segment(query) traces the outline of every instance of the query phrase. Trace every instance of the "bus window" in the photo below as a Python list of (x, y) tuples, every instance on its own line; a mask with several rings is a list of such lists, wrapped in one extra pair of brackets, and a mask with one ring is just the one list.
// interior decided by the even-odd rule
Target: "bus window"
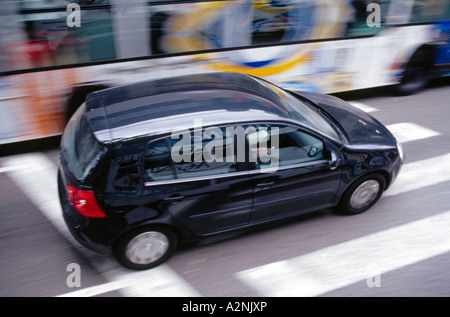
[(282, 0), (265, 1), (249, 0), (239, 1), (202, 1), (190, 3), (183, 3), (150, 5), (151, 41), (152, 53), (169, 53), (212, 49), (233, 48), (256, 45), (278, 44), (308, 40), (313, 40), (339, 37), (344, 36), (348, 21), (352, 18), (352, 9), (346, 1), (333, 1), (332, 5), (318, 1)]
[[(92, 61), (111, 59), (116, 57), (114, 43), (113, 31), (109, 6), (94, 10), (87, 7), (80, 10), (81, 27), (68, 27), (67, 19), (71, 11), (67, 11), (67, 0), (50, 0), (46, 1), (38, 0), (29, 1), (23, 0), (14, 2), (8, 2), (8, 9), (5, 13), (6, 18), (0, 19), (0, 28), (4, 30), (13, 30), (12, 35), (2, 37), (0, 41), (0, 50), (2, 54), (1, 71), (9, 71), (48, 66), (74, 64)], [(105, 3), (103, 0), (89, 1), (90, 5), (100, 2)], [(79, 5), (84, 5), (82, 0)]]
[(318, 7), (317, 3), (313, 2), (286, 1), (266, 2), (259, 1), (254, 6), (253, 10), (252, 31), (252, 40), (253, 44), (263, 44), (285, 42), (305, 40), (310, 39), (313, 35), (315, 20)]
[(450, 0), (430, 0), (428, 1), (415, 1), (414, 9), (411, 23), (412, 22), (429, 22), (439, 20), (446, 20), (450, 19)]

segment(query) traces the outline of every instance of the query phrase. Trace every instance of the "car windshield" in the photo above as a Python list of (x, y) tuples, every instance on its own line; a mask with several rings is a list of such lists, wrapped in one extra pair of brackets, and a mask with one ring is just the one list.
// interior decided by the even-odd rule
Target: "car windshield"
[(310, 105), (295, 97), (289, 93), (273, 85), (270, 85), (275, 91), (279, 96), (282, 101), (282, 106), (289, 114), (292, 118), (305, 124), (306, 125), (316, 129), (337, 140), (341, 140), (337, 131), (333, 127), (331, 123), (318, 112), (319, 110)]
[(74, 114), (68, 123), (64, 131), (61, 144), (61, 149), (65, 160), (69, 169), (77, 179), (81, 180), (86, 176), (90, 168), (94, 165), (95, 159), (102, 151), (103, 147), (95, 138), (91, 130), (85, 115), (85, 104), (83, 104)]

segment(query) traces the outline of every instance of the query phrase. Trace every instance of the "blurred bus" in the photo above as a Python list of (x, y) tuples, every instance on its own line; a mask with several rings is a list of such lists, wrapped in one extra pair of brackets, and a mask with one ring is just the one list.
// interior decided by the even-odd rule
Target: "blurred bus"
[(409, 93), (423, 87), (429, 78), (450, 74), (450, 0), (245, 0), (221, 1), (73, 0), (79, 6), (68, 10), (69, 0), (2, 0), (0, 13), (0, 144), (41, 138), (60, 134), (70, 116), (90, 92), (124, 83), (184, 74), (223, 71), (243, 72), (265, 78), (287, 88), (326, 93), (330, 93), (388, 85), (395, 85), (401, 93)]

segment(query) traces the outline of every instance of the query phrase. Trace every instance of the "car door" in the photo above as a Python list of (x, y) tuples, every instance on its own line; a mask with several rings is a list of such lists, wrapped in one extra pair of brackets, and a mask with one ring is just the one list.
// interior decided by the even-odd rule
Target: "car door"
[(331, 153), (333, 151), (333, 160), (338, 152), (334, 146), (319, 137), (295, 127), (284, 125), (273, 125), (264, 127), (266, 131), (270, 131), (266, 141), (270, 160), (264, 156), (262, 149), (258, 147), (258, 157), (254, 173), (251, 178), (254, 188), (254, 201), (251, 222), (256, 223), (328, 207), (333, 203), (340, 183), (341, 173), (340, 168), (330, 167)]
[[(202, 142), (197, 142), (192, 138), (191, 155), (185, 155), (182, 160), (174, 159), (174, 148), (179, 140), (168, 138), (154, 142), (149, 148), (146, 163), (145, 172), (147, 179), (145, 186), (147, 190), (151, 189), (157, 208), (162, 212), (170, 214), (176, 221), (196, 235), (201, 236), (227, 230), (238, 227), (247, 225), (250, 219), (253, 196), (253, 190), (248, 172), (241, 164), (237, 164), (234, 158), (216, 158), (208, 162), (201, 156), (206, 155), (203, 151), (209, 140), (206, 136)], [(218, 142), (216, 150), (221, 146)], [(225, 143), (225, 135), (222, 139)], [(195, 147), (201, 145), (200, 149)]]

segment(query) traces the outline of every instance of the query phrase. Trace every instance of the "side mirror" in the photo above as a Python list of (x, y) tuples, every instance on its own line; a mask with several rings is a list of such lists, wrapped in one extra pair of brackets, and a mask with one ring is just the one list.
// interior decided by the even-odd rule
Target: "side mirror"
[(330, 171), (331, 170), (333, 170), (337, 168), (338, 164), (338, 153), (335, 151), (333, 150), (329, 153), (331, 154), (331, 158), (329, 164)]

